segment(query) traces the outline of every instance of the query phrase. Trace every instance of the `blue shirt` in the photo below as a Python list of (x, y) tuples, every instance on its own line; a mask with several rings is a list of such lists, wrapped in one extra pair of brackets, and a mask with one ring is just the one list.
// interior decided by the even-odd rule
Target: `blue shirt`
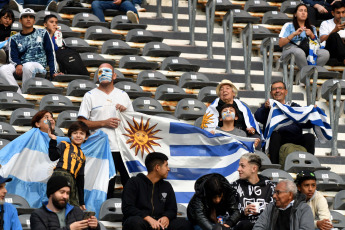
[[(3, 206), (4, 208), (4, 230), (22, 230), (22, 227), (18, 217), (18, 214), (16, 209), (12, 204), (8, 203), (5, 202)], [(0, 209), (1, 211), (1, 207), (0, 205)]]
[[(296, 31), (292, 22), (287, 22), (289, 23), (285, 23), (279, 35), (280, 38), (285, 38), (289, 36), (291, 34)], [(299, 35), (296, 36), (290, 40), (298, 45), (303, 39), (307, 37), (306, 32), (304, 31)], [(316, 28), (313, 25), (313, 32), (316, 39), (317, 35)]]

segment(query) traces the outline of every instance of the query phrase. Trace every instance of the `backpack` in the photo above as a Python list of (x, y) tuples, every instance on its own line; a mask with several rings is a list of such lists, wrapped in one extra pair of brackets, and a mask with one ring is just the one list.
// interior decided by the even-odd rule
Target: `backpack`
[(279, 152), (279, 163), (284, 169), (285, 164), (285, 160), (288, 155), (293, 152), (298, 151), (307, 152), (306, 148), (300, 145), (293, 144), (291, 143), (287, 143), (283, 145), (282, 145)]
[(56, 58), (59, 65), (60, 71), (61, 72), (65, 74), (85, 75), (89, 76), (89, 74), (78, 52), (75, 50), (71, 48), (67, 47), (61, 47), (55, 52), (56, 54)]

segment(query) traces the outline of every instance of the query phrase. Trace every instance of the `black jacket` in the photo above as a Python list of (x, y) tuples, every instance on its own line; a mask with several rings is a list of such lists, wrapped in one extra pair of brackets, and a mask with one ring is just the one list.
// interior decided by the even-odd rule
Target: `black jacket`
[(208, 178), (215, 175), (219, 178), (223, 185), (225, 189), (223, 193), (223, 197), (221, 201), (217, 206), (217, 211), (216, 209), (217, 216), (224, 216), (228, 213), (229, 217), (224, 223), (229, 225), (230, 227), (234, 227), (238, 221), (240, 217), (240, 213), (237, 207), (238, 205), (236, 201), (236, 191), (232, 188), (230, 184), (225, 177), (219, 174), (213, 173), (215, 174), (208, 174), (198, 179), (195, 184), (195, 193), (188, 205), (187, 212), (188, 218), (194, 225), (198, 225), (204, 230), (211, 230), (213, 222), (209, 218), (211, 210), (206, 199), (204, 185)]
[(177, 214), (177, 205), (174, 191), (170, 183), (166, 181), (161, 180), (154, 184), (147, 178), (148, 177), (141, 173), (136, 176), (129, 179), (122, 193), (122, 200), (123, 224), (127, 218), (131, 216), (139, 216), (143, 218), (149, 216), (157, 220), (164, 216), (168, 217), (169, 221), (175, 219)]
[(5, 41), (5, 39), (11, 36), (11, 26), (6, 27), (2, 24), (0, 24), (0, 41)]

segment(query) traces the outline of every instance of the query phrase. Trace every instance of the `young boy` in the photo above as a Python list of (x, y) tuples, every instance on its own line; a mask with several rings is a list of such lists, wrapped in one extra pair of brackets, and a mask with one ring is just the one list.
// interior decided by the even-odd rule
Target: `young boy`
[(88, 126), (84, 122), (80, 121), (75, 121), (77, 122), (72, 123), (68, 131), (68, 136), (72, 142), (61, 141), (57, 146), (56, 136), (52, 134), (49, 128), (48, 134), (51, 139), (49, 143), (49, 157), (51, 161), (59, 160), (55, 169), (52, 176), (57, 176), (57, 175), (66, 177), (71, 184), (70, 199), (69, 203), (75, 206), (80, 206), (81, 210), (86, 210), (84, 200), (84, 170), (85, 166), (86, 158), (81, 149), (80, 148), (81, 145), (90, 135)]
[(61, 31), (58, 30), (58, 19), (55, 15), (51, 14), (50, 15), (46, 15), (44, 18), (44, 26), (45, 28), (48, 32), (51, 38), (54, 45), (54, 50), (56, 51), (61, 47), (63, 46), (63, 40)]

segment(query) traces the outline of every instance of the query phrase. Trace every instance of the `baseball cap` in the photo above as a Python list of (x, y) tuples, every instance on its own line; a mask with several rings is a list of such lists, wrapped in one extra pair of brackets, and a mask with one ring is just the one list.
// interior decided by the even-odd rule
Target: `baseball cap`
[(1, 176), (0, 177), (0, 184), (1, 184), (12, 181), (12, 178), (5, 178)]
[(222, 83), (219, 83), (216, 89), (216, 92), (219, 98), (220, 92), (220, 90), (223, 85), (229, 85), (231, 88), (232, 86), (233, 92), (235, 95), (236, 96), (237, 96), (238, 90), (236, 87), (230, 80), (225, 79), (220, 82)]
[(300, 185), (303, 181), (308, 180), (313, 180), (317, 181), (316, 180), (315, 174), (311, 171), (305, 170), (298, 172), (297, 174), (295, 182), (298, 185)]
[(34, 10), (30, 8), (25, 8), (25, 10), (24, 8), (20, 14), (20, 17), (18, 18), (20, 18), (25, 15), (31, 15), (35, 16), (36, 14)]

